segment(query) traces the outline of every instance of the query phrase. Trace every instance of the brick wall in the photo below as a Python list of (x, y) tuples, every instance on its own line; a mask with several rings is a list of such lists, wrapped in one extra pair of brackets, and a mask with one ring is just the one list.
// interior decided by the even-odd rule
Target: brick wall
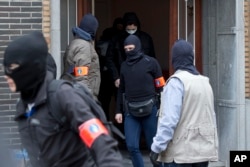
[[(14, 39), (21, 35), (29, 33), (32, 31), (37, 30), (42, 31), (43, 26), (42, 17), (45, 12), (42, 11), (48, 8), (42, 8), (43, 0), (24, 0), (20, 1), (6, 0), (1, 0), (0, 3), (0, 131), (6, 134), (8, 138), (6, 142), (14, 146), (20, 145), (20, 141), (18, 132), (16, 124), (13, 119), (15, 112), (15, 105), (18, 98), (19, 94), (10, 92), (3, 76), (4, 74), (2, 64), (3, 54), (6, 47), (9, 42)], [(43, 25), (46, 29), (46, 33), (48, 33), (47, 27), (48, 27), (47, 23)], [(49, 36), (47, 36), (47, 40), (49, 41)], [(45, 4), (49, 2), (44, 2)]]
[(245, 0), (244, 8), (245, 16), (245, 48), (245, 91), (246, 98), (250, 98), (250, 2), (249, 0)]
[(50, 46), (50, 25), (51, 27), (50, 20), (50, 0), (43, 0), (43, 22), (42, 27), (43, 33), (47, 41), (49, 48)]

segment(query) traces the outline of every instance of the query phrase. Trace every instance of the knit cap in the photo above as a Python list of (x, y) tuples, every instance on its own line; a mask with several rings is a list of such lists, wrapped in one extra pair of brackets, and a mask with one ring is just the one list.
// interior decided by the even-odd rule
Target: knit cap
[(91, 35), (93, 39), (94, 39), (94, 38), (96, 34), (97, 29), (99, 25), (98, 20), (97, 21), (96, 17), (89, 13), (89, 14), (84, 15), (84, 16), (81, 21), (79, 27), (80, 28)]

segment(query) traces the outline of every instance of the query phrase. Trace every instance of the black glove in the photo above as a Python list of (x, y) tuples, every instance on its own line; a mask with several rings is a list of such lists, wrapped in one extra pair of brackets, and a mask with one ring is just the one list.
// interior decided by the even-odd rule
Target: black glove
[(160, 164), (157, 160), (157, 159), (159, 155), (159, 154), (152, 151), (151, 151), (149, 155), (151, 163), (156, 166)]

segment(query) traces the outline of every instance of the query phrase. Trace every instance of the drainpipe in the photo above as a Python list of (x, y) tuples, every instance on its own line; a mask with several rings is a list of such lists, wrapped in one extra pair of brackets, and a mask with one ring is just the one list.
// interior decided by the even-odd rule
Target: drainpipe
[(50, 10), (51, 16), (51, 48), (50, 48), (52, 56), (54, 57), (57, 67), (57, 77), (58, 79), (61, 75), (61, 41), (60, 36), (61, 32), (60, 25), (60, 0), (51, 0), (50, 3), (51, 8), (50, 6), (51, 12)]

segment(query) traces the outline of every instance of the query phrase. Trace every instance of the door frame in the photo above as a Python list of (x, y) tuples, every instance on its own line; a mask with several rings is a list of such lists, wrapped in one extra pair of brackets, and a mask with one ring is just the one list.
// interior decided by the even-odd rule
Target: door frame
[(92, 1), (94, 0), (77, 0), (77, 18), (78, 24), (79, 24), (83, 16), (88, 13), (92, 13), (92, 6), (93, 2)]
[[(195, 65), (197, 69), (201, 74), (203, 70), (202, 69), (202, 0), (195, 0)], [(169, 75), (172, 75), (174, 72), (172, 65), (171, 54), (171, 49), (174, 43), (178, 38), (178, 0), (170, 0), (169, 9), (169, 34)]]

